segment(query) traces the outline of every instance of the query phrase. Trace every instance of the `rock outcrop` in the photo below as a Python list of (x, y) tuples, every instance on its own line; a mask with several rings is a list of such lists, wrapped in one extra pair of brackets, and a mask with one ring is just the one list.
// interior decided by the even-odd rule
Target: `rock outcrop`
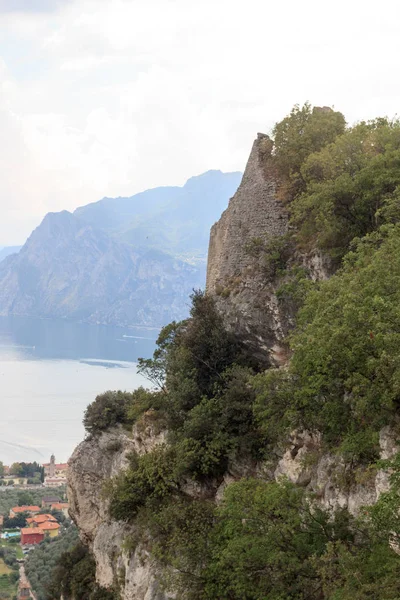
[(152, 425), (142, 421), (141, 427), (135, 427), (131, 435), (118, 428), (105, 432), (98, 436), (86, 439), (75, 450), (69, 462), (68, 479), (68, 497), (70, 505), (70, 513), (79, 530), (82, 541), (88, 545), (96, 561), (96, 578), (99, 585), (105, 588), (118, 587), (122, 599), (127, 600), (167, 600), (168, 596), (160, 589), (157, 577), (157, 568), (150, 559), (144, 547), (136, 547), (133, 551), (130, 542), (134, 533), (134, 527), (112, 520), (109, 515), (109, 501), (107, 497), (106, 485), (112, 477), (119, 474), (127, 467), (129, 454), (134, 451), (143, 454), (152, 450), (156, 445), (165, 442), (165, 432), (156, 432)]
[[(381, 494), (389, 489), (389, 475), (387, 471), (373, 467), (358, 468), (354, 471), (352, 465), (345, 462), (339, 454), (323, 453), (320, 436), (304, 432), (293, 435), (291, 443), (277, 463), (274, 472), (274, 478), (277, 482), (282, 476), (295, 484), (305, 487), (325, 509), (347, 508), (352, 515), (357, 515), (363, 506), (373, 505), (379, 498)], [(391, 458), (398, 451), (397, 444), (397, 436), (391, 428), (386, 427), (381, 430), (379, 439), (380, 449), (380, 459), (385, 460)]]
[(266, 278), (260, 266), (249, 251), (248, 247), (252, 240), (258, 240), (265, 244), (288, 233), (288, 217), (285, 208), (277, 196), (277, 182), (271, 164), (272, 141), (265, 134), (259, 134), (252, 148), (240, 186), (219, 220), (211, 229), (208, 258), (206, 292), (214, 297), (227, 326), (241, 335), (260, 359), (264, 360), (268, 357), (274, 362), (279, 364), (280, 345), (285, 336), (290, 325), (287, 316), (281, 314), (274, 284)]
[[(266, 366), (282, 364), (286, 361), (284, 339), (292, 324), (292, 314), (278, 302), (277, 287), (280, 282), (265, 276), (260, 264), (247, 250), (248, 243), (255, 239), (265, 243), (285, 237), (289, 230), (288, 216), (277, 194), (278, 186), (272, 167), (271, 155), (272, 143), (267, 136), (260, 134), (254, 144), (241, 185), (221, 218), (211, 229), (207, 278), (207, 293), (213, 296), (227, 326), (241, 336), (260, 360), (265, 359)], [(129, 452), (134, 450), (140, 454), (150, 452), (158, 444), (166, 442), (166, 432), (156, 430), (146, 418), (140, 426), (136, 425), (131, 435), (120, 428), (86, 440), (75, 451), (70, 461), (68, 492), (72, 516), (80, 529), (83, 540), (89, 544), (96, 561), (98, 583), (106, 588), (118, 584), (122, 600), (165, 600), (169, 597), (159, 586), (159, 570), (143, 547), (134, 547), (129, 550), (129, 540), (134, 533), (134, 528), (112, 520), (109, 515), (108, 502), (102, 491), (108, 480), (126, 468)], [(364, 506), (373, 504), (389, 486), (389, 473), (372, 467), (355, 469), (334, 452), (327, 453), (319, 435), (305, 431), (293, 433), (290, 443), (279, 456), (277, 451), (268, 462), (256, 463), (242, 457), (231, 463), (223, 477), (203, 485), (191, 481), (181, 482), (181, 491), (193, 498), (208, 498), (220, 502), (227, 485), (244, 477), (258, 477), (266, 481), (279, 481), (282, 477), (308, 490), (324, 508), (346, 507), (354, 515)], [(296, 255), (292, 260), (308, 269), (311, 278), (322, 279), (330, 274), (331, 264), (315, 252), (307, 256)], [(381, 459), (391, 458), (397, 451), (396, 436), (389, 427), (380, 431)]]
[[(135, 527), (110, 519), (106, 486), (110, 479), (120, 473), (127, 467), (129, 454), (134, 451), (141, 455), (147, 453), (166, 440), (166, 432), (155, 429), (151, 420), (145, 418), (130, 433), (118, 428), (105, 432), (98, 436), (86, 439), (76, 449), (69, 462), (68, 479), (68, 494), (71, 515), (78, 527), (83, 542), (89, 546), (96, 562), (96, 580), (104, 588), (118, 587), (121, 600), (168, 600), (174, 597), (161, 589), (159, 581), (160, 575), (157, 565), (150, 557), (145, 548), (131, 543), (134, 538)], [(362, 507), (374, 504), (382, 492), (389, 490), (389, 474), (383, 470), (368, 469), (355, 472), (338, 455), (322, 453), (320, 437), (304, 432), (293, 435), (291, 443), (281, 457), (267, 463), (256, 464), (244, 460), (231, 464), (221, 481), (205, 486), (188, 482), (181, 489), (192, 498), (208, 497), (220, 501), (227, 486), (244, 477), (258, 477), (268, 481), (278, 481), (283, 478), (307, 489), (324, 508), (346, 507), (352, 514), (357, 515)], [(381, 459), (389, 458), (397, 452), (396, 437), (392, 430), (386, 426), (380, 433)]]

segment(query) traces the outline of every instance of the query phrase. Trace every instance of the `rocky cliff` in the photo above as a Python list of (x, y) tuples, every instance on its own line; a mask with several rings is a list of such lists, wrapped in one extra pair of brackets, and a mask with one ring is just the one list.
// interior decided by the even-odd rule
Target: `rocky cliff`
[(124, 523), (111, 520), (108, 514), (108, 503), (105, 487), (110, 478), (122, 472), (127, 465), (127, 457), (132, 450), (142, 454), (150, 451), (158, 444), (165, 440), (165, 433), (156, 433), (151, 425), (147, 425), (142, 423), (142, 428), (136, 428), (129, 434), (118, 428), (105, 432), (101, 436), (85, 440), (76, 449), (69, 462), (68, 493), (71, 515), (79, 528), (82, 540), (89, 546), (96, 560), (96, 579), (103, 588), (119, 587), (121, 598), (128, 600), (167, 600), (168, 596), (160, 589), (157, 579), (157, 566), (153, 564), (145, 548), (132, 546), (132, 539), (134, 535), (134, 527), (129, 527)]
[[(166, 431), (158, 432), (146, 417), (129, 432), (116, 428), (86, 440), (77, 447), (69, 462), (68, 489), (71, 516), (79, 528), (82, 540), (90, 547), (96, 562), (96, 580), (103, 588), (117, 587), (121, 600), (167, 600), (174, 597), (160, 588), (158, 567), (145, 548), (134, 544), (135, 527), (110, 519), (108, 511), (109, 504), (105, 490), (111, 478), (121, 473), (127, 466), (129, 453), (134, 451), (141, 455), (147, 453), (166, 440)], [(389, 490), (388, 473), (382, 470), (360, 470), (355, 479), (350, 466), (345, 464), (336, 454), (323, 453), (320, 438), (305, 432), (294, 435), (290, 445), (282, 455), (268, 462), (255, 464), (247, 461), (232, 463), (225, 475), (211, 486), (204, 487), (188, 483), (185, 487), (186, 493), (194, 498), (214, 496), (215, 501), (219, 502), (227, 485), (244, 477), (257, 477), (271, 481), (284, 478), (310, 491), (324, 508), (346, 507), (353, 514), (357, 514), (363, 506), (374, 504), (382, 492)], [(397, 450), (396, 437), (389, 428), (383, 428), (380, 435), (381, 459), (391, 458)]]
[(288, 319), (281, 314), (273, 282), (265, 277), (261, 266), (248, 247), (253, 241), (265, 244), (286, 234), (288, 230), (288, 219), (286, 210), (277, 196), (277, 182), (272, 168), (270, 168), (272, 144), (268, 136), (259, 133), (252, 148), (240, 186), (218, 222), (213, 225), (210, 236), (207, 272), (207, 293), (214, 297), (227, 325), (240, 334), (251, 346), (256, 355), (279, 360), (280, 344), (287, 332)]
[[(269, 366), (279, 366), (286, 362), (284, 339), (292, 324), (292, 313), (278, 303), (277, 288), (281, 282), (265, 273), (262, 256), (255, 256), (248, 249), (252, 242), (259, 246), (284, 239), (289, 230), (288, 216), (278, 194), (278, 183), (271, 162), (272, 143), (267, 136), (260, 134), (255, 142), (240, 186), (220, 220), (212, 227), (210, 240), (207, 277), (207, 293), (213, 297), (226, 325), (245, 340), (259, 360)], [(126, 467), (128, 454), (134, 449), (139, 455), (149, 452), (158, 444), (166, 440), (166, 432), (157, 433), (145, 419), (130, 432), (116, 429), (85, 440), (75, 451), (70, 461), (68, 491), (72, 516), (79, 527), (84, 541), (89, 544), (96, 561), (98, 582), (105, 587), (118, 586), (120, 597), (125, 600), (165, 600), (168, 596), (159, 586), (159, 569), (144, 548), (129, 544), (135, 528), (109, 519), (107, 498), (101, 492), (108, 480)], [(244, 477), (257, 477), (267, 481), (279, 481), (282, 477), (308, 490), (324, 508), (346, 507), (351, 514), (358, 514), (362, 506), (374, 504), (389, 485), (388, 473), (373, 467), (347, 464), (338, 452), (328, 451), (317, 433), (294, 432), (283, 451), (276, 450), (267, 460), (257, 462), (240, 456), (230, 460), (224, 475), (207, 482), (207, 486), (188, 481), (179, 488), (183, 493), (193, 498), (207, 497), (219, 502), (227, 485)], [(292, 255), (289, 259), (305, 265), (311, 278), (325, 278), (329, 273), (329, 265), (316, 253), (306, 256)], [(379, 442), (381, 459), (391, 458), (397, 451), (397, 438), (390, 426), (380, 430)]]

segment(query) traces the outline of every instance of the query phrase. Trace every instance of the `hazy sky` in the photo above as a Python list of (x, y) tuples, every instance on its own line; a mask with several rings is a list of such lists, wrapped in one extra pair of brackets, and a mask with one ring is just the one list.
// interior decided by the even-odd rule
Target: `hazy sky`
[(395, 115), (400, 106), (400, 37), (399, 33), (400, 3), (396, 0), (338, 0), (329, 3), (318, 0), (102, 0), (0, 0), (0, 156), (1, 194), (0, 245), (21, 243), (48, 211), (70, 209), (106, 196), (129, 195), (157, 185), (182, 184), (187, 178), (211, 168), (242, 171), (256, 131), (268, 132), (275, 121), (282, 118), (295, 102), (334, 106), (345, 113), (350, 122), (379, 115)]

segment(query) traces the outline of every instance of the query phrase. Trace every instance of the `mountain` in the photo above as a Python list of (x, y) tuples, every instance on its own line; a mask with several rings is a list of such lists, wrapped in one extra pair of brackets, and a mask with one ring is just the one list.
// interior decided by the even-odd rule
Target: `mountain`
[(0, 249), (0, 262), (4, 260), (9, 255), (18, 253), (22, 246), (7, 246)]
[(12, 254), (0, 262), (0, 313), (50, 318), (63, 318), (96, 323), (123, 325), (161, 326), (172, 320), (186, 318), (188, 311), (188, 297), (194, 288), (204, 287), (205, 275), (206, 240), (210, 221), (219, 210), (216, 206), (227, 205), (229, 196), (234, 193), (241, 174), (224, 174), (219, 171), (211, 171), (201, 176), (192, 178), (181, 188), (157, 188), (129, 198), (105, 199), (76, 210), (74, 214), (67, 211), (47, 214), (40, 225), (33, 232), (18, 254)]
[(49, 213), (38, 228), (34, 230), (19, 254), (10, 256), (0, 263), (0, 308), (2, 314), (15, 314), (42, 317), (59, 317), (92, 322), (122, 324), (161, 325), (171, 317), (182, 318), (186, 313), (183, 302), (193, 288), (201, 284), (201, 272), (194, 267), (157, 250), (136, 251), (128, 245), (119, 243), (66, 211), (59, 213)]
[(180, 256), (193, 256), (206, 258), (210, 226), (217, 220), (240, 183), (242, 176), (241, 172), (223, 173), (217, 170), (211, 170), (203, 174), (190, 178), (183, 187), (164, 187), (148, 190), (130, 197), (106, 198), (94, 203), (76, 209), (74, 214), (81, 219), (104, 231), (110, 235), (137, 247), (154, 248)]

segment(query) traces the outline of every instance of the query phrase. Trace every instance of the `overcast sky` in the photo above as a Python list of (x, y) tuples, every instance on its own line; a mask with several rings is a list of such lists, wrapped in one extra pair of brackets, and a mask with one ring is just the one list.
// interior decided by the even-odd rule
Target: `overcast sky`
[(400, 37), (399, 33), (400, 3), (396, 0), (338, 0), (329, 3), (318, 0), (34, 0), (0, 0), (0, 200), (1, 204), (0, 245), (22, 243), (47, 211), (69, 210), (105, 196), (129, 195), (159, 185), (180, 185), (191, 176), (211, 169), (243, 170), (256, 131), (268, 132), (275, 121), (286, 115), (293, 104), (308, 100), (317, 105), (330, 105), (344, 112), (349, 122), (381, 115), (395, 116), (400, 106)]

